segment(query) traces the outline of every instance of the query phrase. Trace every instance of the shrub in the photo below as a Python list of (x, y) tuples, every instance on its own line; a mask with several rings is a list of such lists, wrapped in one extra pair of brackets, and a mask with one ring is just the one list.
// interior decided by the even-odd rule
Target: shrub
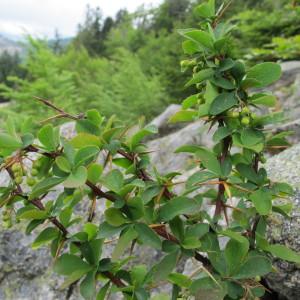
[(290, 60), (296, 60), (300, 58), (300, 35), (296, 35), (288, 38), (279, 37), (273, 38), (271, 44), (263, 46), (265, 48), (257, 48), (252, 50), (252, 55), (249, 56), (249, 58), (258, 60), (260, 59), (279, 60), (277, 59)]
[[(178, 172), (161, 175), (151, 168), (146, 146), (142, 142), (144, 137), (156, 131), (152, 126), (143, 126), (137, 131), (131, 134), (114, 119), (105, 119), (95, 110), (90, 110), (84, 115), (74, 116), (44, 101), (49, 106), (56, 110), (57, 117), (75, 120), (77, 133), (72, 139), (65, 139), (59, 135), (59, 129), (49, 123), (42, 127), (35, 137), (28, 131), (16, 133), (12, 124), (8, 122), (8, 129), (0, 134), (0, 150), (3, 158), (1, 168), (7, 171), (11, 179), (8, 185), (1, 188), (1, 202), (4, 224), (10, 228), (14, 219), (28, 221), (27, 234), (41, 230), (32, 245), (35, 249), (50, 243), (51, 254), (54, 258), (54, 272), (67, 277), (63, 287), (79, 282), (82, 296), (86, 299), (103, 299), (107, 293), (121, 291), (125, 299), (149, 299), (153, 288), (165, 281), (173, 285), (172, 299), (188, 299), (192, 294), (201, 299), (240, 299), (260, 297), (266, 291), (260, 277), (272, 272), (272, 256), (299, 264), (300, 258), (298, 254), (282, 245), (270, 244), (265, 236), (270, 215), (276, 213), (286, 216), (291, 208), (288, 197), (293, 194), (292, 188), (285, 183), (271, 182), (263, 165), (264, 159), (263, 150), (286, 146), (285, 133), (269, 137), (264, 130), (264, 125), (280, 120), (279, 112), (258, 116), (252, 111), (258, 106), (273, 107), (276, 101), (275, 97), (266, 93), (251, 93), (248, 88), (255, 87), (262, 88), (277, 80), (281, 73), (280, 66), (274, 63), (262, 63), (246, 69), (243, 62), (228, 57), (228, 42), (231, 26), (220, 21), (224, 10), (215, 11), (214, 1), (210, 0), (198, 7), (196, 11), (203, 20), (200, 29), (179, 30), (185, 39), (183, 45), (184, 51), (192, 57), (182, 62), (182, 68), (193, 68), (193, 76), (185, 86), (196, 85), (200, 93), (191, 96), (183, 101), (182, 110), (173, 116), (171, 121), (190, 121), (201, 118), (209, 122), (215, 129), (213, 150), (195, 145), (185, 145), (175, 151), (193, 153), (199, 169), (186, 181), (183, 192), (176, 195), (173, 190)], [(128, 264), (132, 251), (136, 246), (152, 248), (161, 252), (161, 258), (152, 265)], [(179, 273), (176, 268), (183, 257), (195, 259), (195, 272), (190, 276)], [(107, 201), (104, 219), (97, 225), (94, 220), (95, 209), (100, 201)], [(104, 257), (102, 252), (106, 244), (117, 236), (116, 246), (110, 258)], [(76, 217), (75, 208), (80, 201), (90, 208), (87, 216)], [(56, 198), (46, 197), (57, 185), (63, 185), (64, 189)], [(215, 205), (215, 213), (211, 216), (203, 206), (205, 201)], [(101, 164), (97, 158), (100, 153), (105, 154), (105, 162)], [(225, 248), (220, 247), (221, 237), (228, 239)], [(239, 199), (237, 206), (231, 203), (232, 196)], [(28, 188), (24, 188), (26, 176)]]
[[(91, 57), (85, 49), (77, 50), (71, 46), (66, 52), (60, 55), (55, 55), (45, 42), (29, 39), (28, 54), (23, 66), (27, 73), (27, 77), (23, 79), (16, 77), (8, 77), (12, 87), (1, 85), (0, 94), (11, 101), (10, 110), (33, 116), (41, 115), (46, 116), (48, 112), (45, 107), (37, 105), (36, 101), (32, 101), (33, 96), (37, 96), (51, 100), (62, 108), (74, 113), (78, 111), (84, 111), (91, 108), (98, 108), (105, 117), (117, 113), (119, 118), (127, 122), (131, 121), (141, 114), (148, 118), (156, 114), (160, 110), (159, 106), (167, 103), (165, 93), (158, 76), (148, 76), (143, 72), (140, 61), (135, 55), (124, 49), (117, 49), (110, 59), (98, 57)], [(131, 109), (126, 109), (130, 103)]]

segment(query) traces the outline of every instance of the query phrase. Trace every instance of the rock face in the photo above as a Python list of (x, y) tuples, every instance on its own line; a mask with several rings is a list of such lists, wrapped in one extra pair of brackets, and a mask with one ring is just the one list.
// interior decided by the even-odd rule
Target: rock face
[[(291, 215), (291, 219), (289, 220), (277, 216), (273, 224), (272, 224), (269, 236), (273, 242), (283, 244), (300, 253), (300, 238), (299, 234), (300, 230), (300, 151), (300, 143), (269, 159), (266, 165), (266, 168), (272, 180), (277, 181), (286, 182), (293, 186), (296, 191), (295, 196), (291, 199), (294, 206)], [(267, 277), (267, 281), (270, 287), (277, 292), (290, 300), (296, 300), (300, 299), (300, 266), (278, 260), (275, 260), (275, 265), (277, 268), (278, 272), (271, 274)]]
[(164, 174), (173, 171), (183, 170), (187, 168), (189, 164), (188, 159), (189, 161), (190, 156), (184, 153), (175, 154), (174, 151), (181, 146), (185, 144), (194, 144), (206, 146), (210, 146), (212, 143), (211, 136), (208, 132), (208, 128), (203, 121), (198, 121), (188, 125), (182, 129), (168, 135), (152, 141), (148, 142), (148, 146), (150, 151), (154, 151), (151, 155), (151, 160), (158, 170)]
[[(183, 125), (185, 124), (176, 124), (168, 123), (169, 118), (181, 109), (181, 106), (176, 104), (171, 104), (166, 108), (164, 112), (163, 112), (158, 116), (150, 122), (150, 124), (155, 125), (158, 129), (158, 135), (156, 136), (163, 136), (175, 131), (185, 126)], [(150, 138), (153, 139), (153, 138), (154, 137)]]

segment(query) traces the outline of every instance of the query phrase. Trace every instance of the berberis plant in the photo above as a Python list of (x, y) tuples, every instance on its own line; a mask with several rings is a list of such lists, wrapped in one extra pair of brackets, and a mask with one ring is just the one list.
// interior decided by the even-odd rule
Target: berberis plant
[[(262, 88), (278, 80), (281, 74), (280, 66), (274, 63), (262, 63), (247, 69), (242, 61), (231, 59), (229, 50), (231, 25), (220, 22), (226, 6), (215, 11), (215, 0), (211, 0), (197, 7), (196, 12), (202, 19), (199, 29), (179, 30), (185, 39), (182, 49), (191, 58), (182, 62), (183, 69), (193, 69), (193, 75), (187, 86), (195, 85), (199, 92), (182, 101), (182, 110), (172, 117), (171, 121), (190, 121), (203, 118), (214, 132), (213, 139), (215, 145), (212, 150), (196, 145), (185, 145), (175, 151), (193, 153), (198, 170), (183, 183), (175, 180), (179, 172), (161, 175), (151, 165), (147, 148), (142, 142), (144, 137), (155, 132), (155, 127), (141, 125), (134, 134), (113, 118), (106, 120), (95, 109), (77, 116), (71, 115), (45, 100), (39, 99), (58, 113), (39, 130), (36, 136), (26, 130), (26, 126), (22, 126), (19, 133), (9, 121), (5, 131), (0, 132), (1, 170), (9, 174), (10, 182), (0, 190), (4, 225), (10, 227), (13, 222), (28, 221), (26, 233), (39, 232), (32, 246), (34, 250), (49, 243), (54, 262), (54, 272), (67, 277), (62, 288), (79, 284), (81, 295), (86, 299), (104, 299), (108, 294), (122, 292), (124, 299), (150, 299), (152, 290), (161, 284), (170, 284), (174, 287), (168, 298), (158, 295), (156, 299), (225, 299), (254, 299), (263, 295), (266, 289), (260, 279), (272, 271), (272, 256), (300, 264), (300, 256), (283, 245), (270, 244), (265, 234), (272, 214), (280, 214), (286, 217), (291, 209), (289, 197), (294, 192), (288, 184), (272, 182), (263, 166), (264, 160), (263, 151), (286, 146), (285, 133), (270, 136), (263, 126), (281, 120), (282, 114), (277, 112), (264, 115), (254, 113), (261, 106), (268, 108), (275, 106), (276, 98), (267, 92), (252, 93), (248, 88)], [(140, 249), (146, 246), (159, 251), (161, 258), (151, 266), (130, 262)], [(57, 118), (73, 119), (76, 124), (76, 134), (68, 139), (61, 136), (59, 127), (55, 127), (50, 122)], [(188, 258), (193, 261), (195, 270), (189, 275), (180, 274), (177, 267), (181, 261)], [(115, 246), (110, 258), (102, 254), (109, 243)], [(181, 194), (175, 194), (173, 187), (178, 184), (184, 184)], [(208, 213), (207, 204), (216, 206), (213, 214)], [(101, 202), (107, 203), (104, 211), (97, 209)], [(87, 216), (81, 215), (85, 209)]]

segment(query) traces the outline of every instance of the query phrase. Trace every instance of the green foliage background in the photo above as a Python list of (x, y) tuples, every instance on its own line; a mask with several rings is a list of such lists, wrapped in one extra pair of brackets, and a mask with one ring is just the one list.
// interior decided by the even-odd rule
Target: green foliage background
[[(159, 7), (152, 9), (139, 8), (135, 13), (130, 14), (125, 10), (120, 10), (114, 18), (103, 18), (100, 9), (87, 8), (86, 17), (83, 23), (79, 25), (77, 35), (66, 43), (57, 33), (54, 40), (44, 41), (28, 37), (25, 56), (20, 67), (19, 57), (8, 57), (6, 52), (0, 56), (1, 76), (0, 98), (11, 101), (9, 108), (4, 110), (5, 115), (22, 112), (22, 115), (37, 116), (42, 112), (44, 117), (48, 116), (46, 110), (33, 100), (33, 95), (48, 99), (71, 112), (83, 111), (90, 108), (98, 108), (106, 117), (116, 113), (121, 119), (130, 122), (136, 120), (138, 116), (143, 115), (150, 119), (161, 111), (170, 103), (178, 103), (193, 91), (193, 88), (184, 89), (181, 83), (186, 81), (186, 74), (180, 71), (179, 61), (184, 58), (181, 48), (181, 39), (177, 32), (177, 28), (196, 27), (199, 21), (194, 15), (194, 7), (203, 1), (175, 0), (165, 0)], [(236, 0), (231, 3), (230, 9), (226, 13), (225, 18), (238, 25), (232, 40), (232, 54), (236, 57), (244, 57), (250, 64), (254, 61), (300, 59), (300, 9), (296, 1), (282, 0), (271, 1), (267, 0)]]

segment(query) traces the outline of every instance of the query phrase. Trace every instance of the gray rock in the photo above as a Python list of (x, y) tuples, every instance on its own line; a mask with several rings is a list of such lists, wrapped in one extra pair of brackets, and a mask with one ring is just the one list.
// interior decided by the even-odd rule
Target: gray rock
[(191, 156), (187, 154), (183, 153), (175, 154), (174, 151), (181, 146), (187, 144), (193, 144), (207, 146), (212, 146), (211, 133), (208, 133), (208, 128), (203, 121), (198, 121), (188, 125), (182, 129), (176, 132), (161, 138), (151, 141), (147, 144), (150, 151), (154, 151), (151, 155), (151, 162), (155, 165), (159, 172), (166, 173), (174, 171), (184, 170), (190, 166), (188, 165), (193, 165), (191, 161), (188, 161)]
[[(293, 203), (294, 207), (292, 211), (290, 220), (284, 219), (278, 215), (274, 216), (274, 220), (270, 228), (269, 238), (273, 242), (283, 244), (300, 253), (300, 239), (299, 235), (300, 227), (300, 194), (299, 190), (300, 186), (300, 144), (298, 144), (269, 159), (266, 164), (266, 168), (270, 176), (273, 181), (286, 182), (293, 186), (296, 190), (296, 194), (291, 200)], [(275, 258), (274, 262), (278, 272), (270, 274), (267, 278), (268, 283), (271, 288), (290, 300), (296, 300), (300, 299), (300, 267), (295, 264), (284, 262)]]
[(171, 116), (172, 116), (181, 109), (181, 105), (173, 104), (171, 104), (158, 116), (151, 121), (150, 124), (155, 125), (158, 129), (158, 135), (152, 136), (149, 138), (153, 139), (158, 137), (159, 136), (164, 136), (179, 129), (184, 127), (187, 124), (181, 123), (169, 123), (169, 120)]

